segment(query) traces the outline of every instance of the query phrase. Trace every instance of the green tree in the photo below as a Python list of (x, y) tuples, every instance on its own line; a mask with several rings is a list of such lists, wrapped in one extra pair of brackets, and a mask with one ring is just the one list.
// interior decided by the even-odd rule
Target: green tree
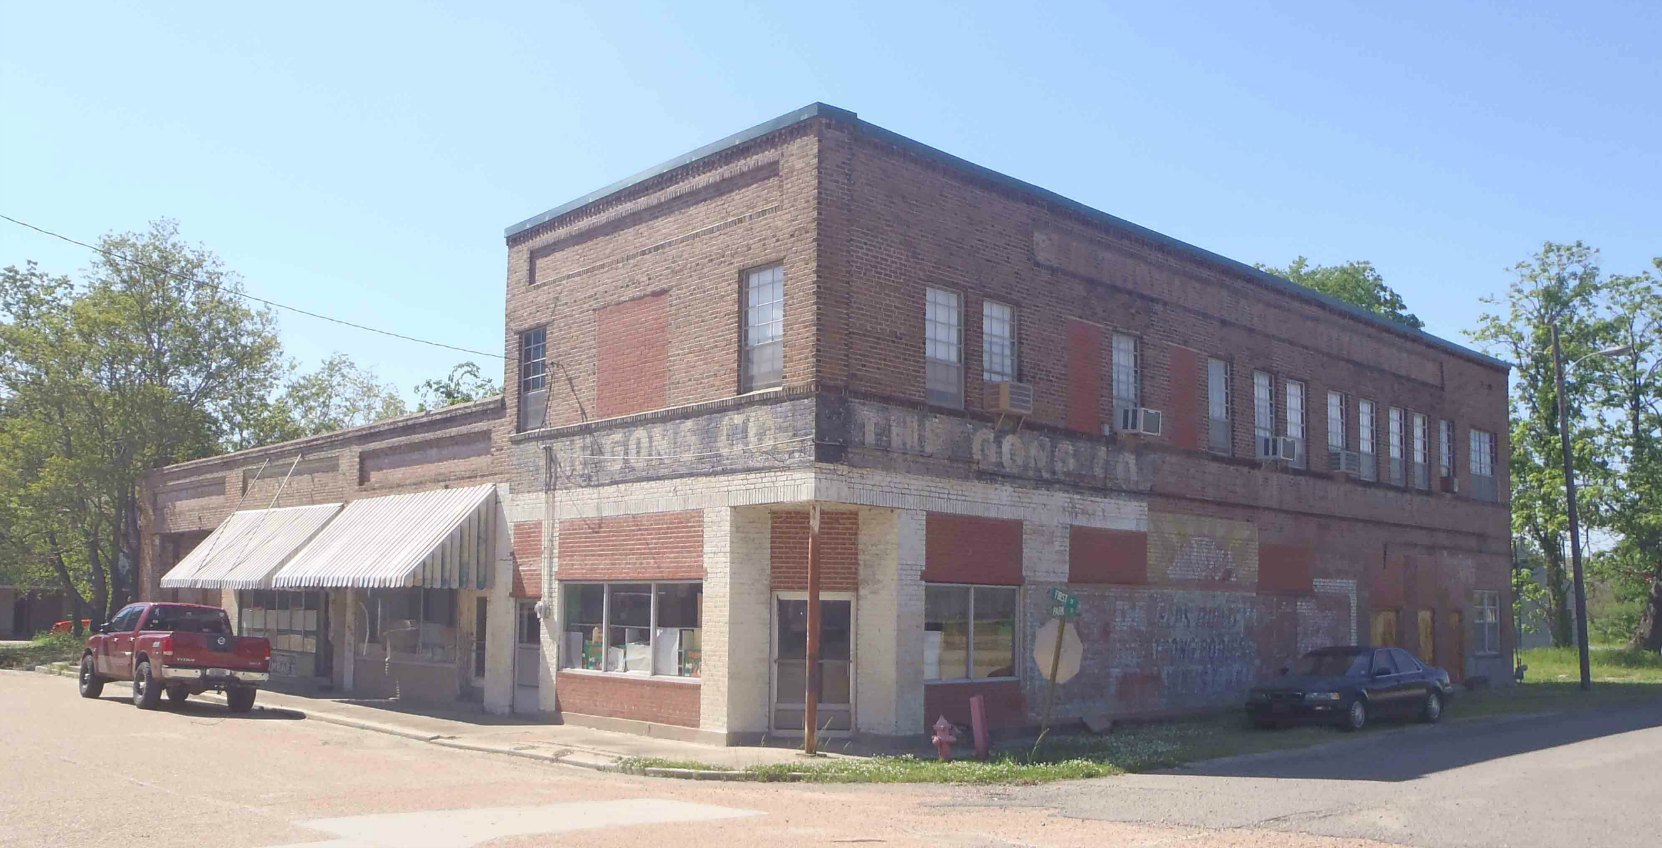
[(443, 380), (429, 379), (415, 388), (418, 398), (417, 412), (425, 412), (479, 400), (501, 393), (501, 388), (492, 380), (484, 375), (478, 365), (470, 360), (455, 365)]
[[(1548, 243), (1530, 260), (1513, 266), (1514, 280), (1502, 298), (1485, 298), (1483, 302), (1497, 310), (1484, 312), (1472, 337), (1515, 364), (1510, 441), (1511, 507), (1514, 532), (1528, 539), (1545, 561), (1547, 624), (1557, 645), (1574, 644), (1565, 536), (1568, 523), (1551, 338), (1552, 326), (1558, 325), (1565, 359), (1569, 362), (1599, 349), (1605, 328), (1598, 310), (1603, 287), (1597, 251), (1579, 242), (1569, 245)], [(1604, 464), (1586, 410), (1596, 399), (1589, 369), (1571, 369), (1566, 375), (1566, 401), (1571, 429), (1572, 457), (1578, 479), (1589, 483), (1583, 494), (1584, 503), (1595, 503), (1599, 496), (1597, 481), (1606, 479)]]
[(337, 352), (326, 359), (316, 371), (293, 379), (275, 402), (276, 413), (288, 421), (268, 424), (273, 434), (288, 438), (310, 436), (368, 424), (406, 414), (409, 408), (395, 387), (380, 382), (373, 369), (358, 367), (346, 354)]
[(1306, 257), (1299, 256), (1283, 269), (1259, 263), (1258, 269), (1327, 295), (1412, 328), (1423, 328), (1423, 321), (1407, 311), (1403, 298), (1385, 283), (1382, 276), (1369, 261), (1351, 261), (1329, 266), (1311, 265)]
[(233, 437), (239, 408), (272, 393), (280, 374), (280, 349), (270, 313), (249, 309), (239, 296), (240, 282), (210, 251), (184, 243), (175, 222), (162, 220), (143, 233), (107, 234), (79, 284), (43, 273), (33, 264), (0, 270), (0, 533), (0, 559), (7, 571), (50, 577), (84, 614), (102, 618), (134, 597), (139, 549), (139, 483), (147, 472), (166, 465), (216, 453)]

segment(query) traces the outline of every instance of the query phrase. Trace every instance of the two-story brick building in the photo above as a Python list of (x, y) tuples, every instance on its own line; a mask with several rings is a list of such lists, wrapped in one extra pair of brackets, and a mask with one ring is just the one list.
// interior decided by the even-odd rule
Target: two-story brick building
[[(823, 611), (819, 718), (826, 731), (879, 737), (918, 735), (939, 713), (965, 722), (969, 696), (984, 694), (995, 727), (1034, 725), (1044, 691), (1031, 650), (1055, 586), (1081, 597), (1084, 670), (1059, 691), (1060, 717), (1165, 714), (1234, 705), (1250, 681), (1317, 644), (1399, 643), (1467, 678), (1509, 679), (1506, 364), (951, 156), (819, 103), (735, 135), (508, 228), (505, 400), (165, 470), (154, 481), (155, 564), (258, 570), (253, 601), (295, 609), (278, 591), (318, 591), (334, 636), (328, 671), (335, 684), (483, 700), (489, 709), (557, 713), (567, 720), (724, 742), (803, 732), (808, 514), (817, 505)], [(425, 505), (396, 503), (334, 529), (358, 501), (492, 482), (488, 586), (404, 556), (397, 586), (459, 592), (417, 636), (432, 656), (367, 642), (368, 603), (387, 588), (355, 577), (354, 557), (380, 559), (373, 530)], [(276, 543), (266, 561), (190, 549), (235, 511), (336, 504)], [(318, 488), (267, 493), (259, 467), (314, 462)], [(312, 548), (333, 532), (352, 542), (321, 559)], [(457, 448), (458, 429), (490, 435)], [(270, 538), (269, 520), (242, 532)]]
[(1167, 713), (1233, 704), (1252, 679), (1316, 644), (1368, 642), (1403, 644), (1464, 677), (1508, 678), (1507, 364), (1370, 314), (816, 104), (708, 146), (509, 228), (507, 309), (509, 506), (519, 562), (539, 565), (546, 604), (542, 706), (567, 718), (726, 740), (802, 732), (807, 512), (816, 503), (824, 513), (823, 728), (881, 736), (918, 734), (939, 713), (964, 721), (970, 694), (984, 694), (995, 726), (1035, 724), (1042, 687), (1029, 646), (1048, 615), (1048, 589), (1063, 585), (1083, 599), (1084, 672), (1061, 689), (1058, 715)]

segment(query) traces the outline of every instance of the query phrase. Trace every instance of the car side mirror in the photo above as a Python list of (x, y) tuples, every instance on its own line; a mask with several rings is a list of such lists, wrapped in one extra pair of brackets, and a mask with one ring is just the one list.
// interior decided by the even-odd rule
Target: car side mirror
[(108, 628), (108, 622), (104, 623), (93, 624), (90, 629), (94, 634), (101, 634), (107, 632)]

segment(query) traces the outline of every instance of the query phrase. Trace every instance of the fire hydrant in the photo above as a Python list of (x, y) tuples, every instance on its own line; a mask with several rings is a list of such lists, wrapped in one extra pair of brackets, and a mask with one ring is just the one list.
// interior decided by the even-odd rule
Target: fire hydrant
[(945, 761), (950, 761), (952, 757), (951, 747), (958, 740), (955, 731), (955, 726), (942, 715), (933, 725), (934, 734), (931, 740), (937, 747), (939, 759)]

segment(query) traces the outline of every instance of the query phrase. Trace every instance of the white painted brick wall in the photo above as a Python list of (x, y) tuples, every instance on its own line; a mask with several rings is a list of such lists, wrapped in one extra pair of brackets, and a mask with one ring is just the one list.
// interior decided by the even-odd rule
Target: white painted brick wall
[(733, 668), (729, 657), (731, 610), (730, 584), (732, 555), (733, 509), (724, 507), (704, 509), (703, 550), (705, 573), (702, 604), (700, 728), (724, 734), (728, 729), (728, 710), (729, 677)]
[(899, 661), (899, 645), (894, 636), (894, 626), (899, 617), (901, 575), (895, 510), (859, 509), (857, 620), (855, 624), (855, 727), (862, 732), (892, 736), (897, 732), (897, 704)]

